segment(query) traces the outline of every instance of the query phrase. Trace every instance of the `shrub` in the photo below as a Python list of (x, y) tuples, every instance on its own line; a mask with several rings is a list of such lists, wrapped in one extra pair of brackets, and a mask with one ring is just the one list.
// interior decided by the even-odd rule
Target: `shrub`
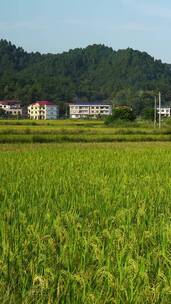
[(144, 108), (144, 110), (142, 112), (142, 118), (145, 120), (153, 120), (154, 118), (154, 109), (152, 108)]
[(108, 116), (106, 119), (105, 123), (107, 124), (111, 124), (118, 121), (124, 121), (126, 122), (131, 121), (131, 122), (135, 120), (136, 118), (136, 117), (132, 109), (131, 108), (127, 108), (117, 107), (118, 108), (114, 108), (112, 112), (112, 115)]

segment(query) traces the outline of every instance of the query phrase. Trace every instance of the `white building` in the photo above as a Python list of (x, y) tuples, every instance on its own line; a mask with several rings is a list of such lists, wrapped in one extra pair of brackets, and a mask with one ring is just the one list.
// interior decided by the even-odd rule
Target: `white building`
[(37, 119), (48, 120), (54, 120), (58, 118), (58, 106), (51, 102), (47, 101), (38, 101), (28, 106), (28, 116), (30, 119), (34, 119), (39, 120)]
[(22, 112), (23, 110), (21, 104), (21, 102), (16, 100), (3, 100), (1, 101), (0, 102), (0, 109), (4, 110), (5, 113), (10, 115), (13, 116), (22, 116)]
[(157, 108), (157, 113), (160, 114), (162, 115), (160, 116), (169, 117), (171, 116), (171, 107), (161, 107), (161, 109)]
[(70, 118), (84, 118), (89, 117), (96, 118), (99, 116), (107, 116), (112, 114), (112, 105), (107, 104), (103, 104), (97, 103), (96, 104), (92, 103), (81, 103), (79, 104), (71, 104), (69, 105), (70, 113)]

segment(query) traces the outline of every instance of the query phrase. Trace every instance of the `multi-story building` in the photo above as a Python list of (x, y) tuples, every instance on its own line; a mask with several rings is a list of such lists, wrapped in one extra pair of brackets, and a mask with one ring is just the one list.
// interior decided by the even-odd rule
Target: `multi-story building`
[(94, 103), (79, 103), (75, 104), (71, 104), (69, 105), (70, 113), (70, 118), (85, 118), (87, 117), (96, 118), (99, 116), (107, 116), (112, 114), (112, 105), (108, 104)]
[(23, 109), (20, 101), (14, 100), (3, 100), (1, 101), (0, 102), (0, 109), (4, 110), (5, 114), (9, 114), (7, 115), (12, 116), (21, 117), (23, 112)]
[(162, 115), (160, 116), (169, 117), (171, 116), (171, 107), (161, 107), (161, 109), (157, 108), (157, 113), (160, 114)]
[(51, 102), (47, 101), (38, 101), (28, 106), (28, 116), (30, 119), (34, 119), (39, 120), (37, 119), (48, 120), (53, 120), (58, 118), (58, 106), (55, 104)]

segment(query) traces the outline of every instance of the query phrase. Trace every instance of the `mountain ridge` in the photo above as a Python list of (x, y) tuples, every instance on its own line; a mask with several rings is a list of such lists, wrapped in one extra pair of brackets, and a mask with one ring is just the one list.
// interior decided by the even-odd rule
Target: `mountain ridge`
[(58, 54), (40, 54), (39, 52), (31, 53), (26, 52), (23, 48), (17, 47), (10, 42), (0, 39), (0, 98), (3, 99), (17, 98), (26, 103), (40, 99), (47, 99), (62, 103), (67, 101), (84, 100), (112, 100), (117, 103), (126, 103), (136, 106), (141, 103), (140, 109), (146, 104), (150, 106), (153, 100), (153, 96), (160, 89), (165, 99), (171, 99), (171, 65), (164, 63), (160, 60), (154, 58), (147, 53), (129, 48), (116, 51), (111, 48), (101, 44), (90, 45), (85, 48), (78, 48)]

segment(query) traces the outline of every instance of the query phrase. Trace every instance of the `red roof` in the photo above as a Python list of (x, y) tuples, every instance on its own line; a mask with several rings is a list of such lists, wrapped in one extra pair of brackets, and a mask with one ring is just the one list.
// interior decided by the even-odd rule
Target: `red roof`
[(7, 105), (16, 104), (20, 104), (21, 102), (22, 101), (14, 100), (3, 100), (1, 101), (0, 99), (0, 104)]
[(54, 106), (55, 104), (53, 102), (47, 101), (38, 101), (32, 104), (33, 105), (39, 104), (37, 105), (41, 106), (50, 106), (50, 105)]

